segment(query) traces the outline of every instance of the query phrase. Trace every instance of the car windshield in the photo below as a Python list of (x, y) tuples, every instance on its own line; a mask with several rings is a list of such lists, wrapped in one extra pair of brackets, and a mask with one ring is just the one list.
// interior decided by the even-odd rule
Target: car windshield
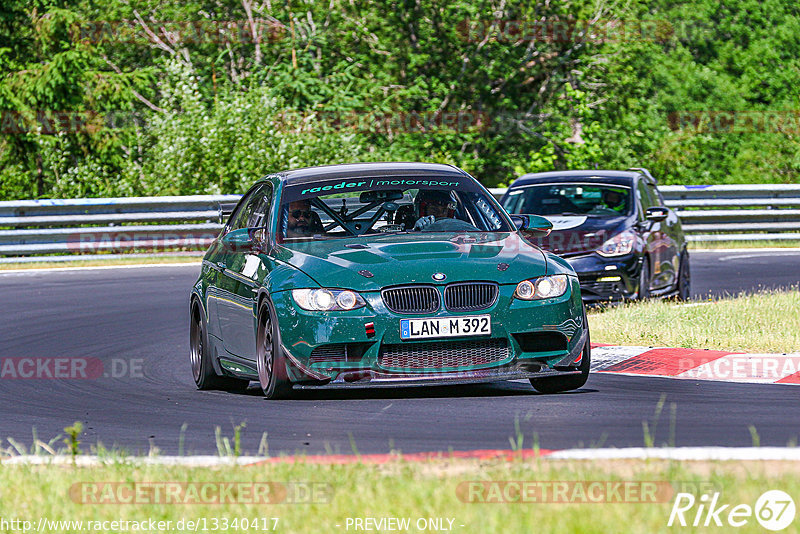
[(632, 213), (631, 189), (623, 185), (595, 183), (552, 183), (527, 186), (510, 191), (504, 202), (504, 208), (510, 213), (517, 213), (546, 215), (581, 215), (601, 217), (615, 217)]
[(361, 237), (379, 234), (418, 232), (508, 232), (514, 230), (498, 205), (473, 179), (443, 179), (436, 177), (392, 177), (382, 178), (349, 178), (289, 184), (285, 187), (280, 212), (278, 242)]

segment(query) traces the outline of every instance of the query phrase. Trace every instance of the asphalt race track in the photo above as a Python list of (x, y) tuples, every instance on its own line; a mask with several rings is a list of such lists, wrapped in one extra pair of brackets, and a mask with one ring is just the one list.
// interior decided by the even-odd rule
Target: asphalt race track
[[(93, 379), (1, 379), (0, 387), (0, 439), (11, 438), (30, 446), (33, 427), (45, 442), (76, 420), (84, 423), (83, 450), (99, 442), (135, 453), (147, 453), (153, 445), (164, 454), (177, 454), (181, 426), (186, 423), (185, 453), (217, 453), (213, 429), (220, 425), (223, 436), (233, 436), (233, 426), (244, 421), (243, 450), (255, 454), (265, 431), (270, 453), (352, 453), (352, 442), (360, 453), (406, 452), (509, 448), (517, 420), (528, 448), (536, 432), (541, 449), (602, 446), (644, 446), (642, 421), (650, 421), (663, 394), (667, 404), (655, 430), (656, 444), (672, 442), (678, 446), (751, 446), (750, 424), (756, 427), (762, 445), (785, 446), (800, 439), (800, 396), (795, 386), (735, 384), (594, 374), (581, 391), (557, 395), (540, 395), (521, 382), (463, 386), (378, 390), (298, 392), (295, 400), (267, 402), (254, 385), (246, 394), (196, 391), (191, 377), (188, 358), (188, 293), (199, 269), (198, 265), (138, 268), (10, 273), (0, 273), (3, 319), (0, 325), (0, 358), (81, 357), (102, 359), (104, 372), (119, 376)], [(695, 252), (692, 257), (693, 291), (699, 297), (754, 290), (760, 287), (788, 287), (800, 281), (800, 251), (768, 252)], [(673, 441), (669, 407), (676, 403)]]

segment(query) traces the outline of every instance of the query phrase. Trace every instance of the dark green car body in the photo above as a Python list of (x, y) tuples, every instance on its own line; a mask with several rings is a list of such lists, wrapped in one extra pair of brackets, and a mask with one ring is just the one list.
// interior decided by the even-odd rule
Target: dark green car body
[[(204, 256), (201, 274), (191, 291), (193, 369), (200, 388), (222, 382), (199, 380), (198, 373), (241, 385), (259, 378), (266, 392), (265, 373), (274, 373), (290, 388), (417, 385), (529, 378), (548, 384), (547, 377), (570, 377), (572, 387), (579, 376), (588, 374), (589, 345), (588, 330), (577, 277), (567, 262), (530, 244), (517, 229), (514, 222), (484, 188), (462, 170), (447, 165), (384, 163), (343, 165), (303, 169), (271, 175), (255, 184), (242, 198), (223, 231)], [(491, 214), (505, 231), (397, 232), (281, 242), (281, 210), (289, 187), (307, 194), (315, 183), (342, 183), (388, 176), (395, 179), (457, 180), (475, 190), (483, 211)], [(401, 321), (407, 319), (475, 317), (489, 315), (491, 334), (418, 339), (401, 339)], [(363, 299), (364, 306), (349, 310), (313, 311), (301, 307), (292, 293), (299, 288), (329, 288), (352, 291)], [(562, 296), (525, 301), (514, 295), (520, 281), (561, 274), (566, 276), (567, 288)], [(424, 314), (392, 311), (385, 292), (398, 288), (425, 292), (440, 304)], [(480, 308), (452, 305), (458, 290), (470, 295), (476, 284), (495, 293)], [(266, 325), (275, 336), (258, 336), (259, 325)], [(235, 222), (250, 217), (242, 229)], [(391, 201), (383, 205), (397, 208)]]

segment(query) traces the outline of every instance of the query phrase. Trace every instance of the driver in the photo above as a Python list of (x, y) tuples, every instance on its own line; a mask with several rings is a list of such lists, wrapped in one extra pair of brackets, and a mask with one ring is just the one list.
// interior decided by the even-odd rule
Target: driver
[(414, 230), (421, 230), (439, 220), (454, 217), (457, 201), (454, 192), (445, 190), (428, 190), (420, 189), (414, 201), (415, 214), (418, 218), (414, 225)]
[(290, 203), (288, 207), (288, 216), (286, 237), (307, 237), (311, 235), (311, 225), (313, 214), (311, 208), (311, 204), (309, 200), (299, 200)]
[(623, 212), (625, 209), (625, 197), (621, 191), (612, 189), (605, 189), (603, 192), (603, 201), (609, 209), (619, 212)]

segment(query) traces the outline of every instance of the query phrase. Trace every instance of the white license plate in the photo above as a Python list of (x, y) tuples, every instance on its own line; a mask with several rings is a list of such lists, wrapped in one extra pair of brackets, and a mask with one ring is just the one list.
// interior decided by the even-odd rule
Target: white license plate
[(402, 340), (414, 339), (435, 338), (465, 336), (491, 335), (491, 322), (490, 315), (481, 315), (479, 316), (444, 317), (418, 319), (401, 319), (400, 324), (400, 334)]

